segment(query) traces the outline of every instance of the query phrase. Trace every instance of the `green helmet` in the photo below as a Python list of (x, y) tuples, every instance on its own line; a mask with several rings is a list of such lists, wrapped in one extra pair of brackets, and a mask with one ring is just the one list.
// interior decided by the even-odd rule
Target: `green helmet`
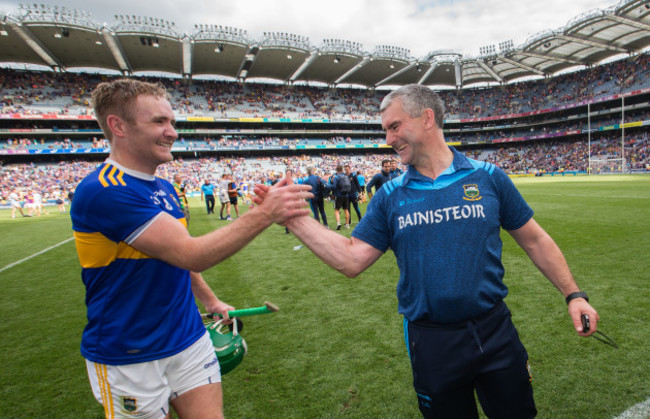
[(232, 332), (227, 326), (223, 324), (223, 319), (214, 322), (206, 324), (214, 349), (220, 365), (222, 376), (231, 371), (241, 363), (247, 351), (247, 347), (245, 341), (238, 332), (237, 321), (232, 322), (234, 326)]

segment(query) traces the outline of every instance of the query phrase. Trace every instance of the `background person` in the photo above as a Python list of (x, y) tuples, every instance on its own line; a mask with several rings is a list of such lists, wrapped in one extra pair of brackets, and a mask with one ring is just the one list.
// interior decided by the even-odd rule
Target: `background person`
[(209, 179), (205, 179), (204, 183), (201, 187), (201, 200), (205, 199), (206, 206), (206, 210), (208, 215), (214, 212), (215, 201), (214, 194), (214, 186)]
[[(238, 201), (238, 188), (236, 183), (232, 174), (228, 175), (228, 187), (227, 191), (229, 200), (230, 207), (235, 209), (236, 214), (236, 218), (239, 218)], [(227, 220), (232, 220), (230, 211), (229, 209)]]
[(389, 174), (391, 165), (390, 160), (382, 160), (381, 165), (381, 171), (373, 176), (366, 186), (366, 191), (370, 199), (373, 195), (372, 187), (376, 188), (375, 189), (375, 193), (387, 182), (389, 181)]
[(320, 222), (322, 218), (323, 225), (328, 228), (327, 218), (325, 210), (323, 191), (325, 181), (318, 176), (315, 172), (315, 168), (312, 166), (308, 166), (307, 171), (308, 176), (303, 183), (312, 187), (311, 191), (313, 192), (314, 197), (309, 200), (311, 210), (316, 221)]
[[(231, 213), (230, 202), (228, 195), (228, 186), (229, 182), (228, 179), (228, 175), (224, 173), (220, 182), (219, 181), (218, 190), (221, 207), (220, 208), (220, 219), (225, 220), (231, 217)], [(224, 216), (224, 208), (226, 211), (226, 216)]]
[(365, 174), (361, 171), (357, 171), (357, 178), (359, 185), (358, 201), (362, 203), (366, 203)]
[(66, 212), (64, 199), (63, 193), (63, 189), (55, 189), (53, 193), (53, 197), (57, 206), (59, 213), (64, 213)]
[(218, 299), (199, 273), (233, 255), (273, 222), (285, 222), (289, 217), (309, 214), (303, 200), (311, 197), (306, 186), (280, 184), (266, 193), (265, 199), (234, 223), (199, 237), (189, 236), (178, 196), (170, 182), (154, 175), (159, 164), (172, 160), (171, 149), (177, 136), (174, 126), (174, 116), (166, 90), (160, 85), (124, 79), (100, 83), (91, 94), (98, 122), (111, 145), (109, 158), (79, 184), (71, 208), (72, 227), (86, 289), (87, 323), (82, 336), (81, 346), (94, 396), (104, 406), (106, 417), (171, 417), (169, 406), (170, 401), (180, 418), (223, 418), (220, 369), (210, 338), (202, 322), (195, 297), (203, 304), (208, 312), (227, 314), (233, 307)]
[(183, 178), (181, 174), (175, 174), (173, 178), (172, 184), (179, 198), (179, 203), (184, 214), (187, 224), (189, 224), (190, 218), (189, 203), (186, 194), (186, 190), (187, 186), (183, 184)]
[[(389, 182), (374, 195), (362, 220), (349, 238), (324, 230), (309, 217), (294, 218), (287, 223), (292, 232), (326, 263), (352, 278), (365, 270), (390, 248), (395, 254), (400, 272), (397, 288), (398, 310), (404, 317), (404, 333), (413, 372), (413, 383), (423, 417), (478, 418), (474, 390), (488, 417), (531, 418), (536, 415), (527, 353), (510, 318), (510, 313), (503, 300), (509, 291), (503, 281), (504, 269), (501, 260), (500, 228), (504, 228), (525, 251), (536, 266), (565, 297), (575, 330), (580, 336), (589, 336), (596, 330), (599, 317), (577, 285), (558, 246), (533, 218), (533, 212), (504, 172), (494, 165), (469, 159), (446, 145), (442, 131), (444, 105), (438, 95), (424, 86), (410, 85), (391, 92), (382, 101), (380, 112), (387, 144), (395, 150), (408, 170), (404, 175)], [(581, 317), (584, 313), (594, 321), (588, 333), (582, 330)]]
[(20, 199), (20, 198), (17, 192), (14, 191), (10, 193), (9, 198), (9, 203), (11, 207), (11, 218), (15, 218), (16, 210), (18, 210), (23, 217), (24, 217), (28, 216), (24, 213)]
[(342, 209), (344, 212), (345, 229), (350, 229), (349, 195), (351, 189), (351, 185), (348, 177), (344, 174), (342, 165), (337, 165), (335, 174), (332, 178), (333, 191), (335, 202), (335, 217), (337, 225), (337, 230), (341, 230), (340, 210)]
[(391, 160), (391, 164), (389, 174), (388, 176), (390, 180), (391, 180), (399, 176), (403, 173), (402, 169), (398, 167), (398, 163), (395, 159)]
[[(355, 211), (359, 221), (361, 220), (362, 216), (358, 205), (359, 193), (361, 189), (356, 173), (352, 172), (350, 166), (346, 164), (344, 167), (344, 174), (350, 179), (351, 189), (348, 195), (350, 205)], [(351, 214), (349, 220), (351, 223)]]

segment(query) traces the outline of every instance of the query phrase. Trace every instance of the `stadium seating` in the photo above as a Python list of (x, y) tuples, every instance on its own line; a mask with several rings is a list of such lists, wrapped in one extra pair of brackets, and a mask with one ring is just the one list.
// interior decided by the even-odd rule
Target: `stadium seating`
[[(183, 172), (190, 189), (197, 190), (204, 178), (217, 179), (223, 172), (232, 172), (241, 181), (264, 182), (283, 172), (289, 167), (302, 174), (308, 165), (314, 165), (329, 175), (339, 161), (348, 162), (367, 175), (375, 174), (381, 159), (394, 156), (371, 148), (384, 143), (378, 115), (379, 105), (386, 91), (345, 88), (338, 89), (200, 80), (187, 81), (161, 78), (144, 78), (165, 85), (171, 93), (176, 114), (187, 118), (173, 151), (184, 152), (180, 158), (160, 168), (159, 175), (171, 178), (172, 173)], [(631, 58), (548, 79), (475, 89), (439, 91), (446, 104), (445, 138), (472, 157), (497, 164), (509, 173), (530, 174), (585, 172), (589, 169), (589, 158), (602, 160), (621, 159), (621, 95), (625, 95), (625, 156), (629, 171), (650, 171), (646, 123), (650, 126), (650, 55), (642, 54)], [(12, 193), (38, 189), (47, 199), (72, 188), (97, 163), (73, 161), (79, 151), (99, 153), (95, 158), (105, 156), (109, 146), (93, 120), (41, 118), (49, 114), (65, 117), (91, 115), (90, 94), (95, 85), (108, 77), (91, 74), (31, 72), (5, 69), (0, 71), (0, 163), (0, 200)], [(191, 122), (192, 116), (209, 116), (214, 123)], [(42, 160), (35, 158), (49, 152), (64, 156), (57, 159)], [(264, 117), (286, 122), (281, 125), (260, 122)], [(355, 154), (339, 154), (340, 147), (358, 149)], [(33, 152), (15, 163), (10, 157)], [(243, 118), (232, 125), (218, 124), (233, 119)], [(587, 120), (587, 102), (593, 105)], [(261, 155), (256, 151), (273, 151)], [(313, 150), (305, 155), (302, 149)], [(248, 151), (245, 157), (237, 152)]]

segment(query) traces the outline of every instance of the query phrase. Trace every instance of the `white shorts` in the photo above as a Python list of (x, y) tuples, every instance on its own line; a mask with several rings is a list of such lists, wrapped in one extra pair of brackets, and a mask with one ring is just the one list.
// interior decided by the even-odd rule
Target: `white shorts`
[(169, 412), (169, 401), (192, 389), (208, 384), (221, 382), (220, 367), (208, 332), (184, 351), (175, 355), (155, 361), (124, 365), (105, 365), (86, 360), (88, 374), (93, 393), (98, 402), (104, 406), (106, 418), (164, 418)]

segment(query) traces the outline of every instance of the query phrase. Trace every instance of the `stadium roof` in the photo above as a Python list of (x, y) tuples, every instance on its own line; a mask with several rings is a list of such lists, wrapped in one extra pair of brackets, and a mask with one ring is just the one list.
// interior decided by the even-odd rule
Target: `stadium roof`
[(408, 49), (384, 45), (377, 46), (374, 51), (365, 51), (360, 43), (339, 39), (325, 39), (317, 45), (311, 44), (308, 38), (295, 34), (275, 32), (264, 33), (261, 39), (251, 39), (246, 30), (216, 25), (196, 25), (191, 33), (180, 33), (173, 22), (150, 17), (116, 15), (114, 24), (108, 26), (96, 24), (89, 13), (63, 7), (40, 5), (22, 6), (16, 16), (0, 11), (0, 63), (36, 64), (63, 71), (68, 69), (94, 67), (129, 74), (141, 72), (166, 72), (185, 77), (204, 75), (219, 76), (238, 80), (269, 79), (287, 83), (302, 82), (318, 82), (330, 85), (360, 85), (372, 88), (417, 83), (430, 86), (464, 87), (482, 83), (507, 83), (527, 77), (549, 76), (577, 66), (591, 66), (622, 54), (635, 54), (650, 46), (650, 2), (646, 0), (625, 0), (605, 10), (597, 9), (583, 13), (561, 28), (536, 34), (517, 47), (510, 41), (484, 47), (476, 58), (449, 51), (433, 51), (421, 58), (412, 57)]

